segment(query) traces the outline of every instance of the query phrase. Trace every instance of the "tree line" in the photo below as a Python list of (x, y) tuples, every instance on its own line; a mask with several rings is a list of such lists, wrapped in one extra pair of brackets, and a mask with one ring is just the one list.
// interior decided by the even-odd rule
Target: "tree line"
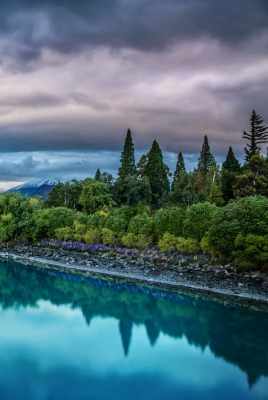
[(44, 238), (83, 241), (87, 243), (104, 243), (110, 245), (122, 244), (128, 247), (140, 248), (157, 244), (160, 250), (165, 252), (178, 251), (183, 253), (204, 252), (227, 259), (234, 260), (236, 264), (245, 267), (268, 266), (268, 159), (260, 155), (261, 145), (268, 142), (268, 129), (263, 123), (262, 118), (253, 111), (250, 120), (251, 128), (249, 132), (243, 132), (243, 137), (247, 142), (245, 149), (245, 163), (241, 166), (235, 156), (231, 146), (221, 169), (210, 150), (208, 138), (205, 134), (196, 170), (187, 173), (182, 152), (179, 152), (175, 171), (170, 185), (171, 174), (163, 159), (163, 155), (158, 143), (154, 140), (150, 150), (136, 164), (131, 130), (127, 131), (119, 166), (117, 180), (111, 174), (97, 170), (94, 178), (88, 178), (83, 181), (74, 180), (66, 184), (60, 183), (54, 187), (45, 201), (23, 197), (18, 194), (4, 193), (0, 198), (0, 241), (27, 240), (37, 241)]

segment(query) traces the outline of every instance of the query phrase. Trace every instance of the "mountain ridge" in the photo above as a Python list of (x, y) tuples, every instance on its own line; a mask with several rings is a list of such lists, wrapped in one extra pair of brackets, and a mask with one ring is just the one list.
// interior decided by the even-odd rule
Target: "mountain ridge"
[(42, 178), (44, 179), (35, 179), (14, 187), (8, 190), (9, 193), (19, 192), (23, 195), (27, 195), (30, 197), (40, 196), (41, 200), (45, 200), (48, 196), (51, 191), (57, 184), (66, 181), (61, 178), (49, 179)]

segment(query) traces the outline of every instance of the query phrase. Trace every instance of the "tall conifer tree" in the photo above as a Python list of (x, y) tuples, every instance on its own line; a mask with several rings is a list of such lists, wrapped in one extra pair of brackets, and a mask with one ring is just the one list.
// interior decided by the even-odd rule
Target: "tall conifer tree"
[(124, 178), (128, 176), (132, 176), (136, 174), (136, 167), (135, 163), (134, 146), (132, 140), (131, 133), (130, 129), (128, 129), (120, 161), (121, 161), (121, 166), (119, 167), (118, 174), (119, 178)]
[(223, 198), (227, 203), (229, 200), (234, 198), (233, 187), (235, 180), (236, 176), (240, 173), (241, 168), (239, 163), (234, 154), (233, 151), (232, 147), (230, 145), (226, 159), (223, 163), (222, 165), (221, 178), (222, 188)]
[(186, 171), (184, 160), (181, 150), (178, 155), (177, 163), (176, 164), (176, 168), (174, 174), (172, 183), (171, 188), (172, 191), (174, 191), (176, 185), (180, 179), (180, 178), (182, 171)]
[(148, 154), (148, 159), (147, 163), (144, 168), (144, 176), (148, 176), (152, 192), (152, 206), (158, 206), (162, 198), (169, 193), (170, 187), (168, 176), (168, 167), (164, 164), (162, 152), (156, 140), (155, 139)]
[(253, 155), (257, 154), (257, 152), (261, 150), (261, 146), (260, 145), (268, 142), (268, 127), (264, 125), (263, 124), (263, 120), (261, 116), (257, 114), (256, 113), (253, 109), (250, 120), (251, 129), (249, 133), (244, 131), (243, 130), (243, 135), (242, 137), (248, 141), (247, 145), (244, 149), (246, 154), (245, 159), (248, 162), (251, 158)]
[(97, 180), (101, 180), (101, 172), (99, 168), (98, 168), (95, 174), (95, 175), (94, 179)]
[(198, 171), (204, 176), (209, 172), (210, 168), (216, 164), (214, 157), (210, 151), (210, 147), (208, 141), (207, 135), (205, 135), (204, 138), (204, 140), (198, 161)]

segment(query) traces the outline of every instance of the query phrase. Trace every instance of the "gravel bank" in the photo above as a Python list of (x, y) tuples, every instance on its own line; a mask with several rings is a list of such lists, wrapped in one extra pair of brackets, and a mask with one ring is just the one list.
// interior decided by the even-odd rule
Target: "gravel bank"
[(24, 263), (37, 265), (43, 268), (55, 269), (64, 272), (82, 274), (88, 276), (94, 275), (101, 276), (107, 276), (134, 282), (146, 283), (151, 286), (158, 286), (177, 290), (182, 289), (187, 291), (203, 293), (238, 301), (247, 305), (254, 306), (254, 304), (262, 305), (262, 308), (268, 310), (268, 276), (267, 272), (259, 271), (242, 271), (237, 269), (231, 265), (220, 265), (216, 266), (203, 262), (193, 262), (187, 265), (174, 265), (168, 260), (156, 263), (150, 261), (140, 260), (131, 260), (124, 258), (120, 255), (114, 255), (111, 258), (108, 253), (98, 254), (91, 254), (88, 252), (80, 252), (57, 249), (45, 248), (37, 246), (19, 246), (5, 249), (3, 245), (0, 251), (0, 258), (5, 259), (10, 258)]

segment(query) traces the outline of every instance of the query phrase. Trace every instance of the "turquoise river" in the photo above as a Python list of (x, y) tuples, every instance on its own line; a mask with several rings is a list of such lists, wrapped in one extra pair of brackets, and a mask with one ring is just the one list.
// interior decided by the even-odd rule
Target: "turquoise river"
[(183, 399), (227, 400), (268, 399), (268, 313), (214, 298), (150, 288), (121, 281), (67, 274), (12, 262), (0, 262), (0, 400), (56, 400), (60, 399), (111, 400), (176, 400)]

